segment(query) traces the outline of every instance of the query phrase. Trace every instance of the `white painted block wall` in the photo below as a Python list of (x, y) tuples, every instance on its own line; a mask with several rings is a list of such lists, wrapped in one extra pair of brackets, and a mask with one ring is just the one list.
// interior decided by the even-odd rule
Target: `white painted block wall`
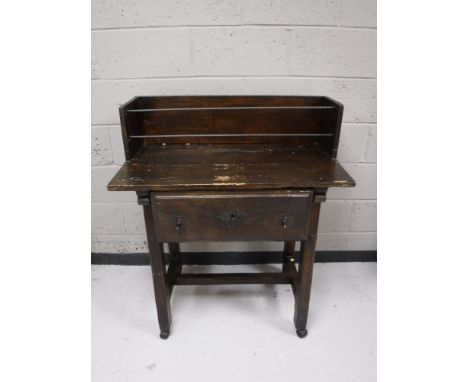
[[(117, 107), (135, 95), (257, 94), (287, 95), (327, 95), (343, 103), (345, 107), (339, 153), (339, 159), (357, 182), (357, 188), (330, 190), (322, 211), (317, 245), (319, 250), (376, 250), (376, 0), (172, 0), (92, 0), (92, 252), (145, 252), (146, 247), (142, 208), (137, 205), (134, 193), (106, 192), (106, 185), (124, 160)], [(224, 243), (197, 244), (184, 244), (184, 250), (265, 250), (282, 248), (278, 243)]]

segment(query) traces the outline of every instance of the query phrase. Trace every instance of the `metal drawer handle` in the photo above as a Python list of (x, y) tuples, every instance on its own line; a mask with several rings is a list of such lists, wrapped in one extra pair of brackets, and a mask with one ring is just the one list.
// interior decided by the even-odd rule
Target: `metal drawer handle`
[(289, 223), (289, 216), (287, 215), (283, 215), (285, 216), (282, 216), (281, 220), (281, 224), (283, 229), (286, 229)]
[(179, 231), (183, 223), (183, 218), (180, 216), (176, 216), (175, 219), (176, 230)]

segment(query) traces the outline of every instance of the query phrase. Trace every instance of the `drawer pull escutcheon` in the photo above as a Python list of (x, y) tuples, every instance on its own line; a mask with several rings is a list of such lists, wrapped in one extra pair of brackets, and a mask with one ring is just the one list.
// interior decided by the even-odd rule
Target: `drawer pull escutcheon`
[(239, 222), (243, 216), (243, 214), (237, 211), (230, 211), (226, 212), (220, 213), (216, 216), (217, 219), (223, 223), (227, 224)]
[(286, 229), (289, 222), (289, 217), (286, 215), (284, 215), (281, 219), (282, 228), (285, 229)]

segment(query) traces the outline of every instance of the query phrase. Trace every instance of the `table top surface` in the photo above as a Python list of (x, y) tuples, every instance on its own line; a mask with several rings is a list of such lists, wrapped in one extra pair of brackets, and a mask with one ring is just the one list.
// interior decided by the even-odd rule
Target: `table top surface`
[(289, 189), (325, 188), (332, 187), (351, 187), (355, 185), (354, 181), (338, 162), (319, 148), (310, 147), (267, 144), (170, 144), (143, 146), (132, 159), (125, 163), (108, 185), (109, 191), (152, 191), (231, 190)]

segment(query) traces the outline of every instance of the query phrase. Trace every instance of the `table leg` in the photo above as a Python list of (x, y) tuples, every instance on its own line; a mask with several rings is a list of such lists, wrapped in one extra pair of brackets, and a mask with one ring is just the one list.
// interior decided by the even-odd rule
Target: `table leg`
[(169, 253), (169, 265), (167, 271), (168, 280), (169, 284), (169, 294), (171, 297), (172, 292), (175, 282), (176, 277), (181, 274), (182, 270), (182, 259), (180, 251), (180, 247), (179, 243), (168, 243)]
[(138, 202), (143, 205), (144, 210), (145, 224), (146, 228), (152, 273), (155, 297), (157, 308), (158, 319), (160, 330), (160, 337), (164, 339), (168, 338), (172, 320), (170, 302), (169, 288), (163, 249), (161, 243), (157, 242), (152, 211), (149, 199), (148, 197), (145, 201), (142, 197)]
[(175, 274), (180, 274), (182, 270), (182, 259), (180, 251), (180, 247), (179, 243), (168, 243), (169, 252), (170, 256), (170, 265), (173, 265)]
[(307, 240), (301, 242), (301, 247), (300, 251), (301, 255), (301, 259), (299, 265), (299, 278), (296, 289), (295, 302), (294, 322), (296, 329), (296, 333), (300, 338), (304, 338), (308, 333), (306, 328), (309, 308), (309, 304), (311, 287), (315, 254), (316, 241), (317, 237), (318, 220), (320, 212), (320, 203), (325, 200), (325, 194), (315, 194), (310, 211), (309, 230), (309, 234)]
[(296, 241), (285, 241), (284, 243), (284, 247), (282, 261), (282, 270), (283, 272), (287, 272), (291, 265), (291, 263), (294, 267), (294, 254)]

